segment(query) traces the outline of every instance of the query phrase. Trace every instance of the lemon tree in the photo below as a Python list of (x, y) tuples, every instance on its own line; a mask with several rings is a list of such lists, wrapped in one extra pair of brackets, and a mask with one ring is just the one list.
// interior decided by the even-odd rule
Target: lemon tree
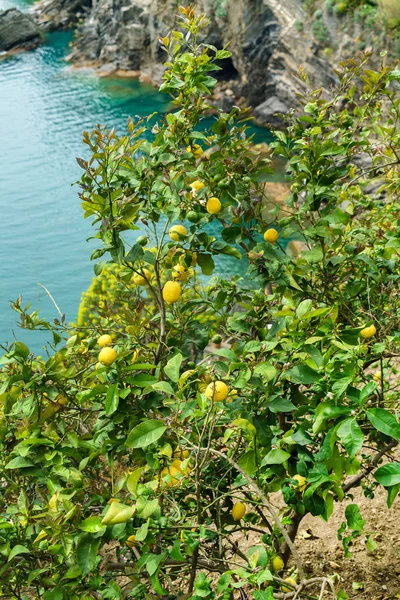
[[(336, 503), (346, 501), (345, 520), (338, 532), (348, 556), (352, 539), (368, 531), (351, 493), (358, 486), (370, 498), (378, 485), (387, 489), (389, 508), (400, 490), (400, 465), (392, 455), (400, 439), (397, 382), (400, 339), (399, 235), (399, 71), (383, 65), (375, 72), (363, 57), (340, 66), (340, 85), (328, 96), (320, 90), (305, 93), (302, 111), (290, 115), (285, 131), (276, 131), (272, 151), (286, 160), (291, 193), (285, 205), (266, 197), (264, 180), (270, 164), (253, 148), (246, 131), (247, 113), (234, 106), (230, 113), (215, 110), (210, 128), (206, 127), (218, 63), (230, 54), (201, 41), (206, 17), (181, 6), (178, 30), (159, 40), (168, 57), (162, 90), (171, 95), (172, 112), (129, 121), (126, 136), (100, 126), (83, 136), (90, 155), (78, 161), (82, 169), (79, 192), (85, 217), (92, 220), (98, 246), (92, 255), (96, 277), (82, 301), (77, 323), (70, 327), (57, 317), (51, 324), (19, 299), (12, 305), (25, 329), (48, 329), (53, 339), (43, 356), (35, 356), (22, 341), (13, 341), (0, 358), (0, 595), (7, 600), (171, 599), (248, 600), (323, 598), (325, 590), (340, 600), (347, 597), (331, 577), (308, 576), (296, 549), (296, 534), (302, 518), (309, 513), (328, 521)], [(242, 276), (215, 275), (215, 263), (228, 256), (242, 262)], [(298, 253), (287, 251), (286, 239), (297, 241)], [(282, 494), (278, 512), (272, 493)]]

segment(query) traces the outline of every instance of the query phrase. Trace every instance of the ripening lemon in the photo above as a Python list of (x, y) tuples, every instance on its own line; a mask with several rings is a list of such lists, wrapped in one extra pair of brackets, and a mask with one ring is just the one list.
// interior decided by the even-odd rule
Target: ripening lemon
[(170, 228), (169, 233), (170, 238), (174, 241), (180, 241), (187, 237), (188, 233), (187, 229), (182, 225), (175, 225)]
[(98, 356), (98, 361), (102, 364), (108, 366), (109, 366), (116, 360), (117, 356), (117, 355), (116, 351), (112, 348), (107, 346), (107, 347), (102, 348)]
[(197, 158), (201, 157), (203, 153), (203, 151), (202, 147), (198, 144), (194, 144), (191, 146), (189, 146), (186, 148), (187, 152), (193, 153), (193, 155)]
[(172, 276), (175, 281), (179, 281), (184, 282), (188, 280), (189, 276), (189, 271), (182, 265), (177, 264), (179, 265), (174, 266), (172, 274)]
[(103, 347), (108, 346), (112, 344), (112, 339), (111, 335), (107, 334), (104, 334), (98, 338), (97, 343), (100, 347)]
[(142, 286), (146, 285), (147, 281), (151, 279), (151, 274), (149, 270), (147, 269), (143, 269), (142, 271), (143, 275), (142, 275), (138, 273), (133, 276), (133, 280), (136, 285)]
[(222, 206), (220, 200), (216, 197), (212, 197), (210, 198), (209, 198), (206, 204), (206, 209), (208, 213), (213, 215), (218, 214), (221, 210)]
[(307, 479), (299, 474), (297, 474), (292, 477), (293, 481), (294, 480), (298, 483), (294, 484), (294, 488), (300, 490), (298, 491), (303, 492), (305, 490), (307, 483)]
[(270, 228), (265, 231), (264, 236), (264, 240), (269, 243), (274, 244), (277, 242), (279, 235), (278, 231), (274, 228)]
[(271, 563), (274, 573), (279, 573), (284, 567), (284, 562), (280, 556), (277, 555), (273, 557)]
[(190, 188), (191, 187), (193, 191), (197, 192), (204, 188), (205, 187), (204, 183), (198, 180), (196, 180), (190, 184)]
[(221, 381), (216, 381), (209, 384), (205, 390), (205, 394), (208, 400), (212, 400), (215, 402), (223, 401), (228, 397), (229, 389), (225, 383)]
[(289, 577), (284, 580), (284, 581), (291, 585), (293, 587), (282, 586), (282, 592), (286, 592), (285, 593), (293, 591), (293, 588), (296, 588), (297, 584), (297, 582), (295, 578), (293, 577)]
[(133, 534), (128, 537), (125, 543), (129, 548), (133, 548), (136, 542), (136, 536)]
[(235, 521), (238, 521), (242, 519), (246, 512), (246, 508), (244, 504), (243, 503), (239, 501), (234, 504), (231, 512), (232, 516)]
[(373, 324), (368, 327), (363, 328), (360, 332), (361, 337), (365, 338), (363, 339), (368, 339), (372, 337), (376, 334), (376, 328), (374, 324)]
[(175, 281), (167, 281), (163, 288), (162, 293), (164, 299), (167, 304), (172, 304), (176, 302), (181, 296), (181, 287), (179, 283)]

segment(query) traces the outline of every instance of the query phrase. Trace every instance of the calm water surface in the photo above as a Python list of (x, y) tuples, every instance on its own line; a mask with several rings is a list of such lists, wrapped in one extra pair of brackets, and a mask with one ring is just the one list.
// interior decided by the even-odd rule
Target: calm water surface
[[(69, 322), (75, 318), (82, 291), (88, 287), (93, 276), (93, 265), (89, 259), (92, 246), (85, 240), (93, 233), (90, 224), (83, 219), (76, 187), (70, 185), (80, 177), (80, 169), (74, 157), (84, 155), (85, 150), (81, 142), (82, 130), (91, 130), (97, 123), (114, 125), (119, 132), (123, 132), (129, 115), (144, 115), (154, 111), (163, 112), (167, 107), (168, 97), (159, 93), (153, 88), (133, 80), (94, 77), (90, 72), (72, 71), (64, 61), (71, 38), (69, 31), (49, 34), (44, 45), (33, 51), (19, 54), (0, 62), (0, 342), (11, 341), (15, 336), (29, 344), (37, 353), (49, 336), (33, 332), (20, 331), (15, 327), (16, 315), (9, 307), (9, 302), (22, 295), (24, 304), (30, 302), (47, 319), (58, 315), (44, 290), (36, 284), (41, 283), (48, 288)], [(28, 5), (22, 0), (0, 0), (0, 9), (16, 6), (20, 9)], [(265, 140), (268, 133), (264, 130), (257, 130), (257, 141)]]

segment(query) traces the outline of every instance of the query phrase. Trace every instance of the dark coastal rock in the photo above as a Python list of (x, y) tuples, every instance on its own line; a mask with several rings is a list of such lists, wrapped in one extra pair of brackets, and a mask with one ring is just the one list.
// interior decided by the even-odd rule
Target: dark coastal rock
[[(228, 107), (241, 98), (249, 105), (257, 107), (256, 115), (260, 122), (274, 122), (273, 115), (277, 112), (284, 112), (298, 104), (297, 94), (302, 92), (302, 83), (297, 76), (301, 65), (309, 74), (312, 85), (328, 88), (335, 80), (334, 70), (327, 59), (320, 55), (318, 46), (314, 42), (302, 4), (299, 0), (237, 0), (225, 3), (223, 11), (219, 10), (214, 0), (197, 0), (196, 9), (206, 13), (210, 21), (204, 35), (204, 41), (220, 48), (229, 43), (232, 59), (220, 63), (223, 68), (218, 79), (232, 82), (236, 97), (221, 96), (223, 104)], [(139, 71), (143, 77), (159, 85), (162, 78), (166, 54), (160, 49), (159, 36), (165, 36), (174, 27), (177, 10), (177, 0), (40, 0), (37, 9), (40, 21), (51, 27), (46, 20), (63, 26), (69, 21), (72, 25), (78, 13), (82, 17), (77, 29), (70, 59), (77, 64), (112, 65), (118, 70)], [(299, 31), (298, 23), (303, 23), (304, 27)]]
[(254, 116), (257, 122), (262, 125), (268, 125), (277, 126), (281, 123), (281, 119), (276, 115), (282, 114), (286, 114), (290, 108), (276, 96), (271, 96), (266, 100), (254, 109)]
[(36, 46), (40, 43), (41, 39), (39, 28), (30, 14), (22, 13), (16, 9), (12, 8), (4, 11), (0, 11), (0, 52), (6, 52), (20, 48), (31, 48)]

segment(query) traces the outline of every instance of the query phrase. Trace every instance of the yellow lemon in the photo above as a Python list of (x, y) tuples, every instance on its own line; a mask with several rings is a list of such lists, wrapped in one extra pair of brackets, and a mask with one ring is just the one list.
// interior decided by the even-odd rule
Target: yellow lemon
[(219, 199), (215, 197), (210, 197), (212, 198), (209, 198), (206, 204), (206, 209), (208, 213), (213, 215), (218, 214), (221, 210), (222, 206), (220, 201)]
[(97, 343), (100, 347), (103, 347), (108, 346), (112, 344), (112, 339), (111, 335), (107, 334), (104, 334), (98, 338)]
[(178, 458), (182, 460), (187, 459), (189, 456), (189, 451), (181, 448), (179, 447), (177, 447), (174, 452), (173, 455), (173, 456)]
[(104, 347), (100, 352), (98, 356), (98, 361), (102, 364), (108, 366), (109, 366), (115, 361), (117, 357), (117, 353), (116, 352), (113, 348), (109, 347)]
[(194, 144), (191, 146), (189, 146), (186, 148), (187, 152), (193, 153), (193, 155), (197, 158), (201, 157), (203, 153), (203, 151), (202, 147), (198, 144)]
[(243, 503), (239, 501), (234, 504), (231, 512), (232, 516), (235, 521), (238, 521), (242, 519), (246, 512), (246, 508), (244, 504)]
[(129, 548), (131, 548), (135, 545), (136, 541), (136, 536), (134, 535), (130, 535), (127, 539), (125, 543)]
[(271, 562), (272, 568), (275, 573), (279, 573), (284, 567), (284, 563), (281, 557), (279, 556), (274, 556)]
[(170, 238), (174, 241), (180, 241), (187, 237), (188, 233), (187, 229), (182, 225), (175, 225), (170, 228), (169, 233)]
[(381, 383), (382, 377), (382, 376), (380, 372), (378, 372), (374, 374), (373, 377), (374, 380), (379, 383), (380, 381)]
[(227, 386), (224, 382), (220, 381), (216, 381), (209, 384), (206, 389), (205, 392), (207, 399), (216, 402), (224, 401), (228, 397), (229, 390)]
[(296, 588), (297, 584), (297, 582), (295, 578), (293, 577), (289, 577), (284, 580), (284, 581), (291, 585), (293, 587), (282, 586), (282, 592), (286, 592), (285, 593), (293, 591), (293, 588)]
[(292, 477), (293, 481), (294, 480), (298, 483), (294, 484), (294, 488), (298, 489), (301, 493), (302, 492), (305, 490), (307, 483), (307, 479), (304, 477), (298, 474), (297, 474)]
[[(173, 487), (179, 485), (181, 476), (182, 478), (182, 472), (175, 466), (171, 465), (166, 467), (161, 471), (160, 476), (161, 481), (162, 479), (162, 483), (166, 488)], [(169, 478), (166, 477), (169, 476)]]
[(174, 281), (167, 281), (163, 288), (162, 293), (164, 299), (167, 304), (172, 304), (176, 302), (181, 296), (181, 287), (179, 283)]
[(368, 327), (363, 328), (360, 332), (361, 337), (365, 338), (363, 339), (368, 339), (374, 336), (375, 335), (377, 330), (376, 329), (375, 324), (374, 326), (373, 324)]
[(193, 191), (197, 192), (204, 188), (205, 187), (204, 183), (198, 180), (196, 180), (190, 184), (190, 188), (191, 187)]
[(182, 265), (175, 265), (173, 269), (172, 276), (174, 280), (184, 282), (188, 280), (189, 275), (189, 271)]
[(133, 276), (133, 280), (136, 285), (144, 286), (151, 277), (151, 272), (147, 269), (143, 269), (142, 271), (143, 275), (142, 275), (138, 273)]
[(271, 229), (266, 230), (264, 234), (264, 240), (269, 243), (274, 244), (277, 242), (279, 235), (278, 231), (273, 228), (269, 228)]

